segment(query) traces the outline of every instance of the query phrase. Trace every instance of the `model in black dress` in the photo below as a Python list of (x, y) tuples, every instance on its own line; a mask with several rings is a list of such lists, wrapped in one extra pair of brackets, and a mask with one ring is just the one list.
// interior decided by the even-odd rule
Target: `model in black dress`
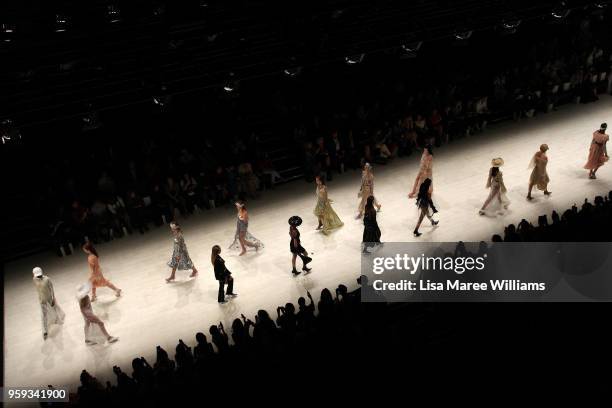
[(311, 271), (311, 269), (307, 267), (307, 264), (311, 262), (312, 258), (308, 257), (307, 252), (301, 245), (300, 237), (300, 233), (297, 227), (302, 224), (302, 220), (299, 216), (294, 216), (289, 219), (290, 228), (289, 231), (290, 239), (290, 251), (292, 254), (292, 273), (297, 276), (300, 272), (296, 270), (296, 259), (298, 256), (301, 258), (303, 265), (302, 270), (307, 273)]
[(416, 227), (414, 231), (414, 236), (418, 237), (423, 234), (419, 232), (419, 228), (424, 218), (426, 217), (431, 221), (432, 226), (436, 226), (439, 221), (435, 221), (429, 211), (431, 209), (434, 214), (438, 212), (434, 205), (431, 197), (431, 193), (430, 189), (431, 185), (431, 179), (427, 178), (423, 182), (420, 186), (416, 201), (416, 204), (420, 212), (418, 221)]
[(380, 239), (381, 235), (381, 232), (377, 223), (376, 216), (376, 211), (374, 207), (374, 197), (370, 196), (367, 200), (365, 207), (363, 220), (364, 226), (363, 237), (362, 241), (363, 245), (363, 253), (365, 254), (369, 253), (368, 249), (381, 243)]

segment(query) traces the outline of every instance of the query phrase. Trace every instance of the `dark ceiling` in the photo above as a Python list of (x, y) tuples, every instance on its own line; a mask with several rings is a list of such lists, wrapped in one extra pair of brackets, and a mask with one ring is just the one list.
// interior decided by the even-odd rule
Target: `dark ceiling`
[[(300, 0), (208, 1), (191, 0), (174, 2), (136, 0), (111, 2), (105, 1), (10, 0), (3, 2), (0, 11), (1, 36), (0, 51), (0, 119), (10, 118), (16, 125), (24, 126), (81, 115), (91, 110), (101, 110), (143, 103), (155, 95), (187, 93), (223, 85), (231, 71), (235, 78), (245, 80), (280, 74), (288, 67), (321, 65), (341, 60), (347, 55), (380, 52), (414, 41), (429, 41), (451, 35), (458, 31), (490, 29), (506, 21), (535, 19), (548, 16), (558, 2), (549, 1), (499, 0), (411, 0), (345, 0), (318, 2)], [(577, 9), (597, 6), (587, 1), (568, 1), (564, 8)]]

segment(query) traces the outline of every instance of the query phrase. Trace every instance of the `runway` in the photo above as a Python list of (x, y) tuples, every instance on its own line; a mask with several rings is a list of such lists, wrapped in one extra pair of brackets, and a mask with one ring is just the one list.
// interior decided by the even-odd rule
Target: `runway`
[[(309, 290), (317, 300), (321, 288), (334, 289), (341, 282), (354, 289), (359, 274), (362, 222), (354, 219), (357, 210), (360, 173), (355, 171), (338, 176), (329, 184), (329, 195), (345, 226), (327, 237), (316, 231), (317, 222), (312, 212), (316, 202), (314, 185), (298, 181), (264, 193), (261, 199), (249, 202), (249, 231), (265, 243), (265, 250), (240, 257), (226, 249), (232, 241), (235, 228), (235, 209), (219, 208), (181, 221), (187, 246), (200, 274), (195, 280), (187, 280), (187, 272), (177, 272), (177, 283), (166, 284), (164, 280), (170, 273), (166, 265), (172, 251), (172, 238), (169, 228), (164, 227), (143, 235), (136, 234), (97, 247), (105, 276), (124, 291), (118, 300), (109, 289), (102, 288), (93, 309), (105, 322), (110, 333), (121, 338), (117, 344), (89, 347), (84, 344), (83, 323), (75, 297), (75, 286), (87, 280), (88, 268), (85, 255), (80, 252), (66, 258), (43, 254), (5, 265), (5, 386), (69, 386), (75, 391), (81, 370), (86, 369), (101, 381), (114, 380), (112, 365), (118, 365), (131, 374), (131, 359), (142, 355), (153, 365), (156, 345), (162, 345), (172, 357), (179, 338), (193, 346), (196, 332), (201, 331), (208, 335), (208, 326), (221, 322), (229, 328), (233, 319), (243, 314), (251, 318), (262, 307), (276, 318), (276, 307), (290, 301), (294, 303)], [(587, 105), (567, 105), (554, 112), (524, 121), (502, 123), (489, 128), (485, 133), (455, 142), (434, 151), (434, 200), (439, 210), (439, 227), (432, 229), (425, 219), (419, 240), (444, 242), (489, 240), (492, 234), (502, 233), (505, 225), (518, 222), (524, 218), (536, 223), (538, 215), (551, 213), (553, 209), (563, 210), (612, 189), (612, 163), (600, 168), (597, 180), (589, 180), (582, 166), (586, 161), (592, 133), (603, 121), (612, 122), (612, 96), (602, 96), (599, 102)], [(419, 153), (384, 166), (374, 166), (375, 194), (383, 206), (378, 219), (384, 242), (416, 240), (412, 235), (417, 216), (414, 200), (406, 198), (418, 168)], [(54, 282), (57, 299), (67, 315), (63, 327), (54, 326), (46, 343), (42, 338), (39, 303), (31, 279), (33, 266), (41, 266)], [(505, 164), (502, 169), (511, 204), (509, 214), (495, 218), (479, 216), (478, 210), (487, 196), (486, 178), (492, 157), (503, 157)], [(305, 219), (301, 229), (303, 246), (313, 254), (312, 274), (295, 278), (291, 274), (287, 218), (296, 214)], [(534, 201), (525, 200), (531, 158), (542, 142), (550, 145), (548, 170), (552, 196), (546, 197), (534, 189)], [(217, 286), (210, 262), (210, 250), (215, 243), (224, 247), (223, 256), (235, 279), (235, 291), (240, 295), (225, 306), (216, 303)]]

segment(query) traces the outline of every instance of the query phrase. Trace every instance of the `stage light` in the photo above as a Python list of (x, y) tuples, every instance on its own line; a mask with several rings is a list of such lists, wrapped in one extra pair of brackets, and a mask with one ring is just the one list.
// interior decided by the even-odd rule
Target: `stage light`
[(471, 30), (467, 30), (465, 31), (456, 31), (454, 34), (454, 38), (459, 41), (465, 41), (471, 38), (473, 31)]
[(565, 19), (570, 13), (570, 11), (567, 7), (567, 5), (565, 1), (561, 1), (558, 5), (553, 8), (551, 12), (551, 15), (554, 19), (559, 20)]
[(348, 56), (345, 57), (345, 62), (350, 65), (355, 65), (361, 63), (365, 57), (365, 54), (363, 53), (359, 53), (361, 54), (356, 54)]
[(502, 22), (501, 26), (505, 34), (512, 34), (516, 33), (518, 29), (522, 22), (522, 20), (518, 19), (520, 20), (509, 20)]
[(231, 93), (237, 90), (239, 86), (239, 81), (235, 78), (235, 74), (231, 71), (228, 75), (228, 81), (227, 79), (223, 86), (223, 90), (227, 92), (227, 93)]
[(55, 32), (64, 32), (67, 30), (68, 26), (68, 19), (67, 17), (63, 15), (57, 14), (55, 18)]
[(107, 5), (106, 16), (109, 23), (117, 23), (121, 21), (121, 15), (120, 10), (117, 6), (113, 5)]
[(102, 123), (100, 120), (98, 112), (91, 110), (91, 104), (90, 107), (90, 112), (85, 115), (82, 119), (83, 124), (82, 129), (84, 131), (88, 131), (97, 129), (101, 127)]
[(21, 134), (19, 129), (15, 127), (11, 119), (4, 119), (0, 124), (0, 138), (3, 144), (13, 143), (21, 140)]
[(0, 33), (4, 42), (11, 42), (13, 39), (16, 32), (16, 26), (13, 24), (6, 23), (2, 23), (0, 26)]
[(287, 68), (283, 70), (283, 73), (287, 76), (292, 78), (298, 76), (302, 71), (302, 67), (298, 66), (295, 67)]

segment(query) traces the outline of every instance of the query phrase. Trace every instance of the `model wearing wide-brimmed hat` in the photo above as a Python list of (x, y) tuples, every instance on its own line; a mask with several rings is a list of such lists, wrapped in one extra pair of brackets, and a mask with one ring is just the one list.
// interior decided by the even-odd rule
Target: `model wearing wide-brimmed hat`
[(503, 175), (499, 168), (504, 165), (504, 161), (500, 156), (491, 160), (491, 167), (489, 171), (486, 184), (486, 188), (490, 189), (489, 195), (485, 201), (479, 212), (480, 215), (490, 214), (491, 215), (503, 214), (510, 204), (510, 200), (507, 198), (506, 193), (507, 190), (503, 180)]
[(306, 249), (302, 247), (300, 237), (300, 231), (296, 228), (302, 224), (302, 218), (298, 216), (293, 216), (289, 218), (288, 222), (290, 226), (289, 232), (290, 238), (290, 251), (292, 254), (292, 272), (294, 276), (302, 273), (296, 270), (296, 258), (299, 256), (302, 261), (303, 265), (302, 269), (306, 274), (312, 270), (306, 266), (313, 260), (308, 255)]

